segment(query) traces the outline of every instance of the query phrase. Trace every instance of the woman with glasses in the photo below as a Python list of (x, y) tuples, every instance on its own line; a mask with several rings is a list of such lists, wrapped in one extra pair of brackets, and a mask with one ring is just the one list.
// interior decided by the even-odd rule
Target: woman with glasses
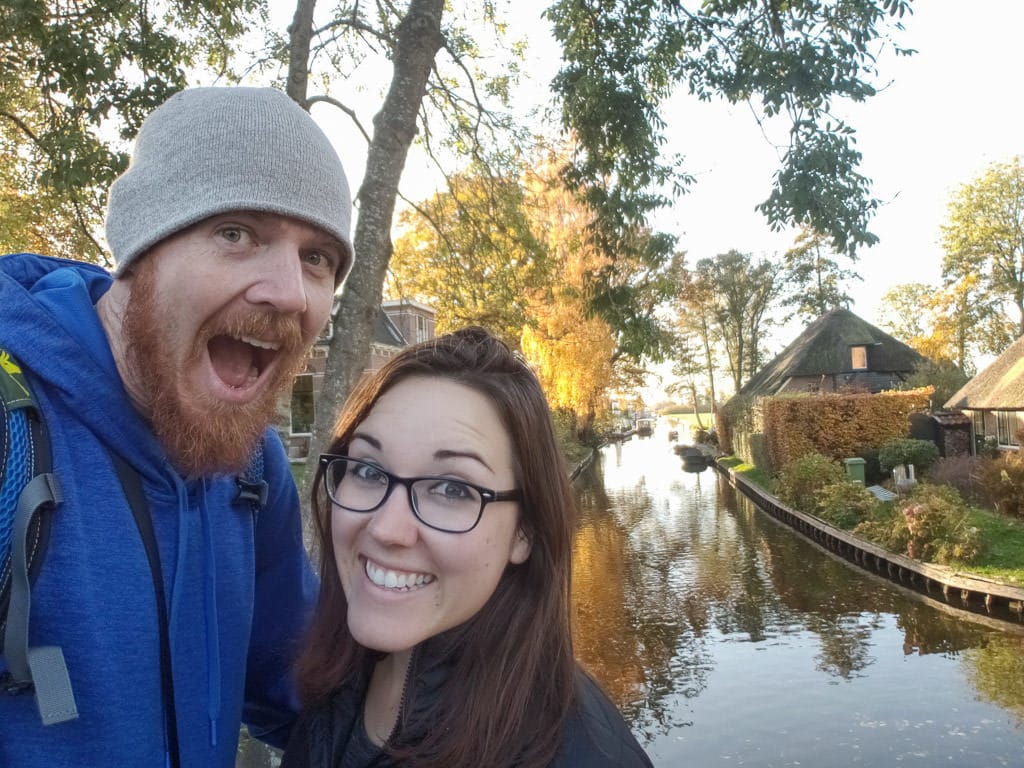
[(571, 553), (576, 511), (564, 461), (553, 434), (547, 402), (534, 373), (507, 346), (479, 327), (451, 333), (405, 350), (355, 388), (340, 416), (329, 452), (321, 457), (314, 485), (313, 510), (321, 560), (321, 594), (297, 671), (305, 707), (284, 756), (282, 768), (361, 768), (365, 766), (426, 766), (450, 768), (651, 766), (617, 709), (574, 661), (569, 616)]

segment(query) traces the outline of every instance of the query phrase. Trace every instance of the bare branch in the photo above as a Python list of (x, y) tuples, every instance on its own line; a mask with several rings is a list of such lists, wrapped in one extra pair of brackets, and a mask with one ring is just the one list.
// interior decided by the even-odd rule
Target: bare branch
[(339, 109), (349, 116), (366, 140), (368, 144), (372, 141), (372, 138), (362, 125), (355, 111), (338, 100), (327, 95), (317, 95), (308, 98), (307, 102), (310, 107), (315, 103), (327, 103)]

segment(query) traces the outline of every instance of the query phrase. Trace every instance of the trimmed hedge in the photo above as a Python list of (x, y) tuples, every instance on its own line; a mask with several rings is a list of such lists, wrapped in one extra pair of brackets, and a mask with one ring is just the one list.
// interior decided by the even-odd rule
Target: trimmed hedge
[(800, 457), (813, 452), (837, 459), (859, 455), (867, 449), (879, 447), (892, 440), (909, 435), (911, 413), (927, 408), (931, 387), (913, 390), (891, 391), (874, 394), (821, 394), (762, 398), (759, 403), (770, 463), (775, 467), (783, 467)]

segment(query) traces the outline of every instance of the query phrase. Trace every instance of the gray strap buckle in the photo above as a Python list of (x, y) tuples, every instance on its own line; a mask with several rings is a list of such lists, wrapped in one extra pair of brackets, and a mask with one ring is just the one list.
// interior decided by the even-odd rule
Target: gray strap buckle
[(13, 692), (33, 688), (43, 724), (50, 725), (76, 718), (78, 713), (62, 650), (56, 646), (42, 646), (30, 648), (28, 644), (31, 600), (26, 545), (29, 524), (34, 514), (42, 507), (58, 505), (62, 499), (60, 485), (55, 475), (48, 473), (35, 476), (21, 492), (16, 506), (11, 556), (11, 591), (3, 648), (11, 681), (8, 687)]

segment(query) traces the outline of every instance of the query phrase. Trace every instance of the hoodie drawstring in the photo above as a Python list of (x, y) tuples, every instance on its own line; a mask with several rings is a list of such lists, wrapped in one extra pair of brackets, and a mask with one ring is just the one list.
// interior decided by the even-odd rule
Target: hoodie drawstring
[(200, 511), (203, 528), (206, 572), (204, 582), (206, 587), (205, 602), (208, 679), (208, 713), (210, 721), (210, 746), (217, 746), (217, 725), (220, 717), (222, 700), (221, 696), (222, 686), (220, 660), (220, 643), (217, 598), (216, 559), (210, 517), (207, 507), (206, 484), (205, 480), (201, 483)]
[[(198, 511), (202, 528), (202, 550), (204, 561), (203, 569), (205, 630), (207, 658), (207, 699), (210, 728), (210, 746), (216, 746), (218, 741), (218, 724), (222, 706), (222, 683), (217, 595), (216, 560), (210, 517), (207, 505), (206, 484), (204, 480), (199, 483)], [(170, 626), (176, 627), (180, 604), (180, 597), (183, 592), (182, 581), (187, 570), (189, 508), (188, 491), (183, 480), (174, 473), (178, 502), (178, 538), (177, 559), (170, 603)], [(175, 652), (175, 633), (171, 631), (172, 657)]]

